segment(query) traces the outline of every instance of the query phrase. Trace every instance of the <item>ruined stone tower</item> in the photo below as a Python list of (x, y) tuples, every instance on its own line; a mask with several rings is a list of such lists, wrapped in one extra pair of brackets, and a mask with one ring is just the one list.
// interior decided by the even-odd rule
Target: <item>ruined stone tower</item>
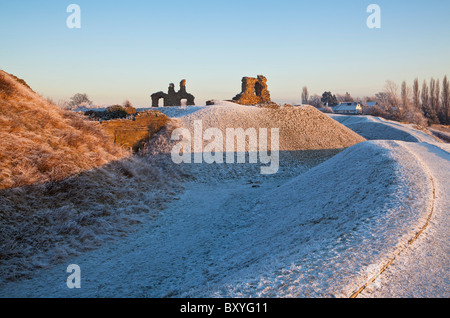
[(267, 80), (263, 75), (258, 75), (257, 78), (245, 77), (242, 78), (242, 92), (234, 97), (233, 101), (239, 104), (246, 105), (262, 104), (271, 103), (270, 94), (267, 88)]

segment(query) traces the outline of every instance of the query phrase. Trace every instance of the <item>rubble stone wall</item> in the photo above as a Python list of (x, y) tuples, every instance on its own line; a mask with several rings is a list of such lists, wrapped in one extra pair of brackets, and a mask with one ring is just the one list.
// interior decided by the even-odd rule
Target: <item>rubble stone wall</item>
[(242, 91), (237, 95), (233, 98), (233, 101), (239, 104), (246, 105), (250, 105), (271, 103), (271, 99), (270, 94), (267, 87), (267, 78), (261, 75), (258, 75), (257, 78), (247, 77), (242, 77)]

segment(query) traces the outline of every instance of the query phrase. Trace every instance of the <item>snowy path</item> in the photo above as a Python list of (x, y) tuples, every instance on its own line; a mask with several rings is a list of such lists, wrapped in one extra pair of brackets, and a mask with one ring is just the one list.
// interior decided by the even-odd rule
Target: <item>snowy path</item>
[(395, 140), (411, 142), (421, 142), (419, 141), (435, 143), (436, 141), (433, 137), (421, 131), (414, 129), (412, 124), (404, 124), (378, 117), (369, 116), (329, 114), (330, 117), (336, 120), (359, 134), (369, 140)]
[(450, 195), (450, 153), (438, 146), (427, 143), (404, 143), (403, 146), (416, 156), (428, 170), (432, 177), (436, 192), (433, 212), (429, 222), (424, 230), (410, 246), (401, 253), (379, 278), (361, 293), (360, 297), (425, 297), (429, 298), (442, 297), (446, 298), (450, 296), (450, 249), (448, 243), (450, 239), (449, 231)]
[[(10, 284), (7, 289), (0, 291), (0, 296), (39, 297), (159, 297), (174, 296), (178, 288), (187, 288), (206, 283), (208, 269), (216, 262), (220, 255), (215, 255), (214, 251), (220, 251), (215, 245), (217, 238), (233, 235), (229, 228), (243, 225), (245, 219), (229, 218), (218, 210), (225, 205), (231, 204), (230, 208), (238, 209), (250, 204), (247, 200), (263, 189), (253, 188), (248, 184), (222, 186), (219, 192), (205, 184), (188, 184), (186, 191), (171, 208), (162, 213), (154, 223), (118, 243), (88, 253), (70, 261), (82, 267), (82, 289), (69, 290), (65, 283), (67, 275), (65, 271), (67, 263), (49, 270), (44, 270), (39, 276), (31, 280)], [(246, 194), (239, 198), (234, 196), (239, 192)], [(204, 195), (209, 196), (214, 195), (214, 200), (206, 199)], [(248, 194), (249, 187), (253, 195)]]
[(358, 297), (450, 297), (450, 249), (448, 243), (450, 239), (449, 231), (450, 195), (450, 145), (437, 142), (435, 138), (421, 131), (413, 129), (411, 125), (407, 125), (371, 116), (358, 116), (330, 115), (335, 119), (369, 139), (401, 139), (408, 142), (398, 142), (402, 146), (415, 156), (426, 169), (434, 188), (435, 194), (433, 209), (429, 222), (424, 223), (424, 229), (413, 243), (402, 250), (400, 254), (396, 256), (383, 273), (358, 294)]

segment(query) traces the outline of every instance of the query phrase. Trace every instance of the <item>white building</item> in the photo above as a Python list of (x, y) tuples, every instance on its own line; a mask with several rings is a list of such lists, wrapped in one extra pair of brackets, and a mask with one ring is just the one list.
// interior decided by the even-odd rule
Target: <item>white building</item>
[(333, 108), (334, 113), (339, 114), (362, 114), (362, 107), (361, 103), (357, 102), (342, 102)]

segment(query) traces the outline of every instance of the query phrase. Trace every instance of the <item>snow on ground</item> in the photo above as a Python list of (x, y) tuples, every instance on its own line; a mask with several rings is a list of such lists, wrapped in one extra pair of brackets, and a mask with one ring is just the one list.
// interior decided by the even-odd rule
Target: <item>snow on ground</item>
[[(146, 224), (137, 232), (122, 240), (69, 260), (65, 263), (39, 272), (32, 279), (12, 282), (0, 288), (0, 297), (348, 297), (378, 272), (381, 266), (395, 255), (395, 260), (377, 280), (363, 291), (362, 297), (436, 296), (449, 297), (448, 245), (449, 177), (450, 146), (436, 143), (433, 138), (404, 125), (373, 119), (379, 125), (387, 125), (394, 130), (386, 129), (383, 140), (361, 142), (337, 154), (326, 152), (316, 157), (317, 152), (282, 152), (279, 174), (262, 177), (254, 166), (237, 164), (223, 165), (196, 164), (183, 167), (191, 182), (185, 184), (186, 191), (151, 223)], [(68, 289), (66, 268), (70, 263), (81, 266), (82, 289)], [(412, 246), (407, 242), (424, 226), (432, 206), (434, 211), (432, 220)], [(395, 141), (396, 136), (411, 138), (398, 132), (406, 133), (417, 140)], [(174, 109), (172, 116), (183, 116), (180, 109)], [(199, 110), (187, 107), (184, 111)], [(434, 186), (437, 196), (433, 199)]]
[(441, 297), (447, 299), (450, 295), (450, 250), (448, 242), (450, 241), (450, 231), (448, 220), (450, 208), (449, 194), (450, 186), (450, 148), (447, 144), (444, 147), (421, 142), (423, 143), (403, 143), (403, 147), (415, 155), (426, 168), (433, 181), (436, 193), (433, 212), (429, 224), (423, 233), (418, 238), (405, 252), (395, 259), (395, 261), (379, 279), (362, 293), (361, 297), (403, 297), (414, 298), (429, 297), (436, 298)]
[(450, 153), (450, 145), (439, 142), (433, 137), (426, 133), (415, 129), (411, 126), (371, 116), (358, 116), (330, 115), (335, 119), (369, 139), (400, 139), (411, 142), (398, 143), (416, 157), (427, 172), (435, 189), (436, 195), (429, 224), (415, 242), (409, 246), (405, 251), (396, 257), (394, 261), (385, 272), (381, 275), (361, 293), (360, 297), (450, 297), (450, 262), (449, 255), (450, 250), (448, 246), (449, 238), (449, 227), (448, 214), (450, 210)]
[[(8, 284), (1, 292), (0, 296), (91, 297), (181, 297), (214, 296), (251, 297), (346, 296), (367, 278), (367, 267), (382, 262), (388, 253), (402, 245), (425, 215), (415, 211), (428, 203), (430, 189), (424, 173), (416, 160), (393, 142), (366, 142), (354, 146), (307, 172), (293, 178), (278, 177), (249, 183), (249, 175), (234, 177), (221, 183), (206, 183), (196, 182), (186, 185), (186, 191), (174, 205), (163, 212), (157, 220), (123, 241), (86, 254), (54, 269), (44, 271), (32, 280)], [(65, 285), (65, 266), (71, 263), (78, 264), (82, 270), (83, 284), (81, 290), (69, 290)]]
[[(282, 107), (278, 108), (245, 106), (227, 102), (222, 102), (221, 104), (210, 106), (182, 117), (179, 120), (181, 127), (185, 127), (192, 132), (197, 121), (201, 120), (203, 128), (215, 128), (221, 131), (225, 138), (226, 132), (228, 128), (242, 128), (243, 130), (252, 129), (258, 131), (262, 128), (266, 128), (270, 130), (276, 127), (279, 131), (279, 150), (320, 149), (335, 149), (344, 148), (366, 140), (350, 129), (336, 122), (312, 106), (298, 107)], [(205, 146), (210, 142), (205, 141)], [(226, 144), (225, 139), (222, 143)]]
[[(245, 255), (250, 262), (222, 280), (217, 286), (194, 290), (184, 295), (191, 296), (252, 297), (346, 297), (366, 281), (369, 274), (368, 269), (381, 266), (388, 254), (406, 244), (410, 232), (416, 230), (416, 224), (423, 220), (426, 210), (417, 214), (418, 208), (429, 204), (430, 187), (426, 182), (426, 177), (415, 158), (410, 156), (394, 142), (375, 142), (356, 145), (302, 175), (294, 178), (280, 187), (267, 193), (251, 212), (253, 222), (246, 231), (249, 235), (242, 238), (237, 255)], [(229, 267), (235, 265), (226, 261)]]
[(163, 113), (169, 117), (176, 118), (188, 115), (195, 112), (208, 107), (209, 106), (187, 106), (183, 107), (177, 106), (164, 106), (166, 107), (150, 108), (142, 108), (138, 109), (138, 111), (151, 110), (155, 110), (159, 111)]
[(387, 120), (383, 118), (370, 116), (360, 116), (332, 114), (327, 114), (332, 118), (346, 126), (359, 134), (369, 140), (384, 140), (384, 139), (405, 141), (412, 142), (424, 141), (435, 142), (434, 138), (422, 131), (414, 129), (412, 124), (403, 124), (398, 122)]

